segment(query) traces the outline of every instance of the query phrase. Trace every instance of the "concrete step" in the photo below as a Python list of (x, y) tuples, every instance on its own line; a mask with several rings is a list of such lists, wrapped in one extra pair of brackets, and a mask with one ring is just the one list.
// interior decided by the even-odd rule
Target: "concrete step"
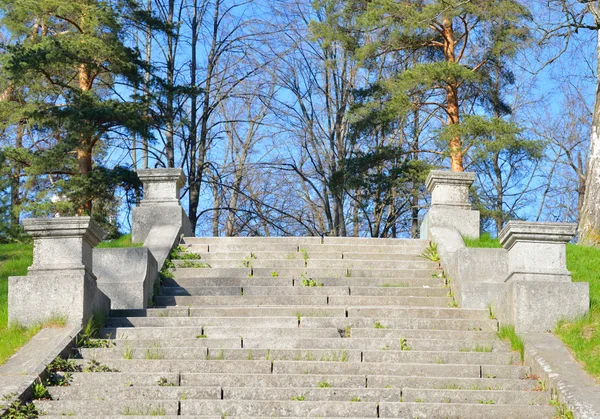
[(111, 415), (121, 415), (129, 417), (134, 416), (160, 416), (171, 415), (176, 416), (179, 412), (179, 401), (173, 400), (71, 400), (51, 401), (39, 400), (34, 402), (38, 410), (44, 412), (45, 415), (72, 416), (76, 413), (81, 416), (92, 417), (105, 417)]
[(283, 317), (287, 316), (316, 317), (334, 317), (367, 318), (378, 320), (385, 318), (404, 318), (408, 319), (425, 318), (456, 319), (489, 320), (489, 313), (485, 310), (478, 310), (451, 308), (444, 307), (440, 308), (434, 307), (425, 308), (419, 307), (402, 307), (390, 306), (385, 308), (377, 307), (356, 307), (350, 306), (342, 308), (338, 307), (317, 306), (313, 307), (305, 306), (259, 307), (242, 306), (235, 307), (216, 307), (196, 308), (189, 308), (190, 317), (218, 317), (223, 316), (246, 317)]
[(239, 295), (237, 296), (155, 296), (154, 303), (159, 306), (187, 306), (191, 307), (198, 306), (245, 306), (249, 305), (258, 306), (283, 306), (287, 305), (302, 306), (372, 306), (376, 305), (383, 306), (426, 307), (450, 307), (453, 298), (447, 297), (393, 297), (345, 296), (289, 295), (284, 298), (277, 296)]
[(535, 380), (509, 379), (494, 378), (496, 379), (460, 377), (432, 377), (373, 375), (347, 375), (339, 374), (327, 375), (297, 374), (271, 374), (267, 375), (251, 374), (224, 375), (193, 373), (181, 373), (181, 386), (208, 386), (260, 388), (269, 387), (299, 387), (310, 388), (322, 386), (331, 386), (331, 388), (369, 388), (376, 389), (391, 388), (400, 389), (405, 388), (420, 389), (495, 390), (532, 391), (540, 384)]
[(187, 306), (191, 307), (198, 306), (244, 306), (248, 305), (257, 306), (283, 306), (287, 305), (302, 306), (327, 306), (327, 296), (310, 296), (304, 295), (288, 296), (284, 299), (272, 296), (239, 296), (204, 296), (157, 296), (153, 298), (156, 305), (163, 306)]
[(377, 417), (377, 403), (361, 402), (361, 403), (333, 401), (323, 401), (308, 403), (290, 400), (286, 401), (227, 400), (214, 401), (186, 400), (181, 402), (181, 415), (224, 415), (229, 418), (237, 416), (244, 417), (258, 416), (267, 417), (361, 417)]
[(202, 326), (253, 327), (285, 327), (330, 328), (343, 329), (348, 326), (358, 328), (419, 329), (452, 330), (497, 331), (497, 320), (445, 319), (438, 318), (427, 319), (387, 318), (380, 320), (364, 318), (328, 317), (314, 317), (308, 316), (304, 317), (302, 312), (296, 312), (294, 317), (168, 317), (113, 317), (107, 319), (107, 327), (179, 327)]
[(323, 239), (319, 236), (315, 236), (313, 237), (184, 237), (182, 242), (186, 245), (190, 245), (205, 244), (209, 245), (220, 244), (243, 244), (266, 245), (274, 245), (278, 246), (284, 244), (288, 245), (290, 244), (299, 246), (300, 245), (311, 244), (320, 245)]
[(231, 400), (211, 401), (187, 400), (181, 402), (181, 415), (193, 415), (202, 414), (207, 415), (222, 414), (229, 418), (242, 417), (335, 417), (368, 417), (445, 418), (500, 419), (513, 418), (536, 419), (549, 419), (555, 412), (554, 408), (550, 406), (502, 405), (466, 404), (433, 404), (389, 402), (374, 403), (370, 402), (333, 402), (321, 401), (309, 403), (305, 403), (294, 401), (265, 401)]
[(249, 327), (199, 326), (197, 327), (146, 327), (124, 328), (105, 328), (100, 331), (101, 335), (112, 339), (164, 339), (199, 338), (203, 335), (209, 338), (237, 338), (241, 337), (248, 338), (260, 337), (285, 338), (293, 337), (300, 338), (340, 338), (340, 332), (334, 328), (319, 329), (315, 328), (263, 328)]
[(334, 260), (350, 260), (357, 259), (361, 260), (400, 261), (411, 261), (420, 262), (429, 260), (421, 256), (422, 252), (400, 253), (368, 253), (366, 257), (364, 252), (356, 252), (356, 248), (349, 252), (314, 252), (310, 255), (308, 252), (292, 251), (251, 251), (229, 252), (208, 252), (198, 248), (191, 248), (186, 252), (181, 252), (176, 255), (180, 258), (190, 258), (192, 254), (200, 256), (200, 260), (209, 263), (218, 260), (226, 260), (235, 261), (240, 263), (247, 262), (252, 264), (257, 261), (270, 260), (305, 261)]
[[(230, 360), (226, 362), (215, 360), (180, 360), (158, 359), (137, 359), (133, 360), (117, 359), (107, 359), (102, 361), (102, 365), (118, 372), (140, 373), (138, 372), (159, 373), (164, 374), (172, 372), (178, 373), (185, 372), (196, 372), (222, 374), (233, 374), (242, 371), (251, 374), (266, 374), (271, 373), (272, 365), (272, 361), (262, 360)], [(76, 364), (85, 370), (90, 364), (90, 360), (75, 360)]]
[(312, 338), (302, 339), (290, 337), (283, 341), (266, 336), (262, 338), (244, 338), (243, 347), (251, 349), (277, 348), (282, 349), (304, 349), (308, 348), (319, 349), (342, 349), (377, 350), (399, 350), (404, 347), (410, 350), (435, 351), (476, 352), (491, 348), (492, 352), (507, 351), (509, 347), (506, 343), (495, 340), (476, 339), (472, 338), (465, 340), (431, 339), (407, 338), (352, 338), (348, 339), (326, 338)]
[(49, 387), (48, 390), (53, 400), (110, 400), (114, 401), (147, 399), (145, 400), (170, 400), (193, 399), (209, 399), (218, 400), (222, 399), (221, 387), (202, 387), (198, 386), (188, 387), (173, 386), (169, 385), (163, 386), (159, 386), (156, 381), (153, 385), (145, 386), (117, 386), (109, 384), (99, 387), (90, 388), (90, 386), (64, 387)]
[(401, 389), (395, 389), (340, 388), (290, 387), (286, 388), (265, 388), (231, 387), (225, 387), (223, 390), (223, 400), (258, 400), (289, 401), (300, 396), (307, 402), (320, 401), (335, 401), (346, 402), (351, 401), (370, 402), (391, 401), (395, 402), (401, 400)]
[[(237, 296), (241, 295), (248, 296), (280, 296), (303, 295), (350, 295), (350, 287), (315, 287), (293, 286), (286, 287), (272, 286), (227, 287), (215, 286), (217, 287), (160, 287), (160, 295), (167, 296), (217, 296), (232, 295)], [(436, 291), (431, 291), (432, 295)]]
[(355, 252), (359, 249), (363, 253), (388, 253), (419, 254), (423, 253), (428, 246), (424, 243), (408, 242), (387, 245), (383, 244), (369, 244), (365, 245), (353, 243), (329, 244), (299, 244), (293, 241), (268, 243), (258, 241), (258, 242), (245, 241), (237, 242), (218, 242), (210, 243), (197, 241), (193, 243), (186, 243), (186, 252), (202, 252), (216, 253), (235, 252), (261, 253), (266, 252), (295, 252), (308, 253), (309, 257), (313, 254)]
[(519, 362), (518, 354), (501, 352), (436, 352), (412, 350), (408, 351), (383, 350), (367, 351), (347, 349), (234, 349), (215, 347), (170, 347), (164, 348), (159, 345), (153, 347), (135, 348), (126, 346), (106, 349), (83, 348), (78, 350), (83, 359), (108, 360), (133, 359), (148, 359), (152, 357), (159, 357), (170, 360), (265, 360), (280, 361), (285, 360), (304, 361), (368, 362), (389, 363), (478, 364), (495, 365), (512, 365)]
[(354, 375), (358, 374), (371, 375), (414, 376), (454, 377), (475, 378), (507, 378), (512, 379), (525, 377), (530, 371), (529, 367), (502, 365), (479, 365), (449, 364), (415, 364), (363, 363), (323, 362), (317, 361), (275, 361), (273, 365), (273, 374), (347, 374)]
[(419, 269), (436, 270), (440, 265), (422, 258), (416, 260), (392, 261), (349, 259), (253, 259), (235, 260), (237, 259), (203, 259), (178, 259), (172, 260), (176, 267), (181, 268), (194, 268), (196, 264), (199, 269), (204, 265), (208, 264), (210, 268), (255, 268), (270, 269), (274, 270), (283, 268), (336, 269), (396, 269), (400, 270), (413, 269)]
[(340, 329), (350, 326), (352, 328), (375, 328), (398, 329), (420, 329), (453, 330), (491, 331), (496, 332), (498, 329), (498, 324), (496, 320), (447, 319), (438, 318), (428, 319), (392, 318), (388, 317), (380, 319), (360, 318), (346, 318), (332, 317), (328, 318), (308, 317), (301, 317), (300, 327), (314, 327), (319, 328), (334, 327)]
[(259, 286), (237, 287), (220, 286), (198, 287), (161, 287), (159, 290), (159, 295), (164, 296), (224, 296), (231, 295), (235, 296), (239, 295), (252, 296), (260, 295), (265, 296), (316, 295), (388, 296), (421, 297), (447, 297), (449, 290), (441, 287), (429, 288), (399, 288), (363, 287), (337, 287), (327, 286), (315, 287), (301, 286), (296, 280), (296, 286), (289, 286), (285, 287), (277, 286)]
[(500, 391), (492, 390), (440, 390), (424, 389), (402, 388), (402, 402), (409, 402), (434, 403), (459, 403), (472, 404), (517, 405), (530, 405), (547, 406), (551, 396), (548, 392), (538, 392), (508, 391), (504, 390)]
[(505, 342), (497, 340), (471, 340), (467, 341), (455, 340), (450, 341), (441, 339), (405, 339), (403, 346), (400, 339), (391, 338), (375, 339), (365, 339), (355, 338), (349, 339), (329, 338), (289, 338), (283, 341), (266, 337), (262, 339), (258, 338), (245, 338), (243, 343), (241, 337), (219, 339), (194, 337), (186, 339), (182, 338), (160, 339), (111, 339), (109, 348), (118, 348), (122, 351), (126, 349), (167, 348), (205, 348), (240, 349), (244, 347), (248, 349), (327, 349), (346, 350), (353, 349), (366, 351), (373, 350), (399, 350), (403, 347), (413, 351), (425, 351), (474, 352), (510, 352), (510, 346)]
[(281, 268), (277, 269), (267, 268), (247, 268), (243, 267), (227, 268), (207, 268), (177, 268), (174, 272), (174, 278), (200, 278), (207, 277), (240, 278), (265, 277), (302, 279), (303, 278), (319, 279), (330, 278), (392, 278), (396, 280), (400, 280), (406, 278), (417, 278), (426, 279), (431, 278), (436, 269), (360, 269), (326, 268), (321, 269), (309, 268)]
[(485, 310), (454, 308), (435, 308), (431, 307), (423, 308), (416, 307), (412, 308), (398, 307), (388, 306), (390, 307), (367, 306), (359, 307), (347, 306), (348, 317), (384, 318), (388, 317), (397, 318), (407, 317), (412, 318), (435, 318), (439, 317), (448, 319), (452, 318), (471, 319), (489, 319), (489, 312)]
[(439, 403), (441, 404), (417, 403), (392, 403), (384, 402), (379, 404), (379, 417), (384, 418), (388, 417), (399, 418), (423, 418), (472, 419), (505, 419), (509, 418), (528, 419), (547, 419), (555, 417), (556, 411), (554, 407), (549, 406), (509, 405), (467, 404)]
[(298, 317), (265, 317), (261, 318), (251, 317), (162, 317), (123, 317), (121, 318), (109, 318), (107, 322), (107, 326), (113, 328), (122, 327), (204, 327), (213, 326), (234, 327), (285, 328), (298, 328)]
[[(269, 277), (235, 278), (209, 277), (197, 278), (193, 277), (178, 277), (170, 279), (164, 279), (163, 286), (199, 287), (204, 286), (235, 286), (239, 287), (260, 286), (302, 286), (302, 279), (275, 277), (267, 276)], [(443, 279), (429, 277), (423, 278), (404, 278), (400, 279), (388, 278), (373, 278), (344, 277), (340, 278), (320, 278), (316, 281), (326, 287), (331, 286), (380, 287), (385, 289), (389, 289), (411, 287), (415, 288), (424, 287), (444, 287), (445, 283)]]
[(370, 388), (374, 389), (389, 388), (404, 389), (402, 388), (440, 390), (477, 390), (486, 391), (493, 390), (498, 391), (502, 390), (534, 392), (539, 385), (538, 380), (522, 379), (439, 377), (429, 377), (374, 375), (345, 375), (341, 374), (327, 375), (297, 374), (251, 374), (243, 373), (223, 374), (201, 373), (180, 373), (117, 372), (95, 373), (72, 373), (69, 388), (74, 389), (81, 387), (92, 388), (114, 387), (120, 389), (126, 388), (166, 386), (176, 388), (180, 385), (184, 387), (247, 387), (253, 388), (274, 387), (280, 388), (287, 387), (309, 388), (324, 386), (332, 388)]

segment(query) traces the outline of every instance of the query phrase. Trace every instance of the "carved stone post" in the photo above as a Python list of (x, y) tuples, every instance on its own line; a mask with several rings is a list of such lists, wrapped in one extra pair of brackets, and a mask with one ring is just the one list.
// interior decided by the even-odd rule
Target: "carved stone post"
[(474, 173), (433, 170), (429, 173), (426, 182), (426, 187), (432, 195), (430, 209), (421, 228), (422, 239), (429, 237), (428, 229), (432, 227), (455, 227), (463, 236), (478, 238), (480, 233), (480, 215), (479, 211), (472, 210), (469, 200), (469, 189), (475, 179)]
[(181, 227), (183, 234), (192, 235), (189, 221), (179, 202), (181, 189), (184, 185), (186, 179), (182, 169), (146, 169), (136, 171), (143, 185), (144, 191), (144, 197), (139, 207), (133, 209), (132, 241), (137, 242), (144, 242), (152, 228), (156, 226), (173, 225)]
[(65, 217), (49, 219), (28, 219), (23, 222), (25, 230), (34, 239), (33, 263), (25, 277), (9, 277), (9, 322), (29, 325), (42, 321), (54, 315), (66, 316), (69, 323), (76, 325), (84, 322), (96, 311), (107, 312), (110, 308), (110, 302), (106, 296), (98, 290), (95, 277), (92, 271), (93, 263), (93, 249), (101, 240), (105, 233), (90, 217)]
[(553, 329), (558, 321), (563, 318), (572, 318), (585, 314), (589, 309), (589, 283), (573, 283), (566, 265), (566, 245), (576, 234), (576, 225), (565, 223), (542, 223), (515, 221), (510, 221), (500, 233), (499, 238), (502, 245), (508, 252), (508, 271), (506, 295), (504, 307), (504, 321), (513, 323), (518, 331), (543, 331)]

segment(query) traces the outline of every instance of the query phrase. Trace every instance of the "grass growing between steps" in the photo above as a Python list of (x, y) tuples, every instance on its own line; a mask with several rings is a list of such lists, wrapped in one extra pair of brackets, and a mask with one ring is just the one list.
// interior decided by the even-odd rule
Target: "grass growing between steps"
[(512, 350), (519, 352), (522, 363), (524, 360), (524, 352), (525, 348), (524, 343), (522, 339), (516, 332), (513, 326), (502, 326), (498, 333), (498, 337), (503, 340), (510, 342)]
[(132, 234), (122, 236), (117, 239), (102, 242), (96, 247), (101, 248), (135, 248), (142, 247), (144, 243), (132, 243)]
[[(600, 381), (600, 249), (592, 247), (580, 246), (573, 244), (567, 244), (567, 268), (572, 274), (573, 282), (586, 282), (590, 284), (590, 294), (591, 306), (589, 315), (585, 316), (574, 321), (563, 321), (555, 329), (556, 334), (570, 349), (577, 360), (583, 364), (585, 370)], [(480, 240), (463, 239), (467, 247), (486, 248), (497, 248), (501, 247), (498, 240), (484, 233)]]

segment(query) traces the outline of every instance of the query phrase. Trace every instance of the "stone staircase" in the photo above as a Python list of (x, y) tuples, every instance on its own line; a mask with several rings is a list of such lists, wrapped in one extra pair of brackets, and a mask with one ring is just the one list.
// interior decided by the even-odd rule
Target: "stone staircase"
[(428, 242), (415, 240), (319, 238), (186, 238), (172, 277), (164, 280), (154, 301), (156, 307), (148, 310), (113, 311), (102, 334), (111, 340), (99, 343), (101, 348), (78, 348), (74, 368), (99, 372), (71, 372), (69, 386), (48, 388), (52, 399), (35, 402), (39, 410), (49, 416), (139, 417), (150, 416), (177, 416), (226, 418), (245, 417), (324, 417), (355, 418), (378, 417), (425, 418), (553, 418), (556, 414), (544, 385), (521, 364), (519, 355), (496, 336), (497, 323), (486, 310), (457, 309), (438, 265), (420, 256), (428, 247)]

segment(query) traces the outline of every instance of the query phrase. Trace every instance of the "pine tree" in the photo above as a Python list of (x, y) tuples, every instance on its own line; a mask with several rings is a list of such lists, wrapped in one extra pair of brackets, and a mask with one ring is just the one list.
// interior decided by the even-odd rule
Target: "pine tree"
[[(339, 14), (324, 25), (316, 26), (316, 34), (325, 38), (342, 39), (363, 59), (367, 67), (378, 62), (379, 57), (390, 56), (406, 60), (416, 55), (418, 61), (409, 68), (385, 80), (378, 82), (379, 99), (387, 94), (387, 110), (382, 115), (395, 118), (417, 107), (429, 106), (438, 111), (439, 118), (445, 120), (446, 132), (457, 132), (452, 127), (461, 124), (464, 113), (460, 110), (468, 103), (470, 109), (479, 110), (487, 101), (500, 99), (491, 96), (487, 89), (490, 75), (500, 66), (505, 66), (527, 39), (528, 32), (524, 24), (529, 18), (528, 10), (516, 0), (403, 0), (353, 0), (339, 1), (323, 0), (319, 3), (338, 4)], [(448, 136), (444, 148), (451, 161), (451, 170), (464, 171), (464, 158), (470, 147), (459, 134)]]
[[(60, 174), (66, 176), (62, 191), (69, 197), (74, 210), (80, 214), (92, 214), (94, 198), (111, 187), (96, 183), (106, 178), (101, 167), (94, 163), (94, 157), (102, 155), (102, 144), (112, 132), (122, 130), (145, 131), (139, 107), (133, 100), (121, 99), (119, 95), (127, 98), (127, 87), (139, 83), (139, 65), (138, 52), (126, 46), (119, 10), (131, 10), (132, 2), (109, 2), (97, 0), (0, 0), (0, 6), (4, 12), (1, 20), (4, 30), (10, 32), (13, 41), (3, 45), (3, 53), (0, 57), (0, 64), (8, 79), (3, 92), (27, 92), (27, 111), (13, 107), (13, 112), (20, 114), (18, 119), (31, 128), (29, 134), (46, 137), (45, 147), (31, 154), (27, 163), (29, 175)], [(11, 106), (3, 106), (4, 114), (10, 114)], [(36, 94), (28, 94), (32, 85), (36, 86)]]

